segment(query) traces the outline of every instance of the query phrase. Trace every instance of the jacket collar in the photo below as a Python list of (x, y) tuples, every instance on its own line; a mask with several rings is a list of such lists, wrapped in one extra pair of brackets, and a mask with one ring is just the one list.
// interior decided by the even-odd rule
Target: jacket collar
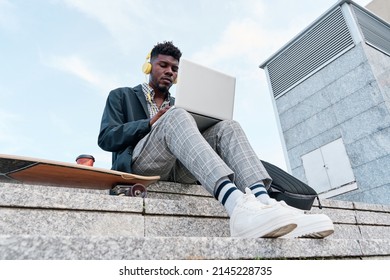
[(144, 111), (148, 118), (150, 118), (150, 116), (149, 111), (147, 106), (147, 102), (144, 95), (142, 88), (142, 84), (139, 85), (133, 88), (134, 91), (141, 104)]

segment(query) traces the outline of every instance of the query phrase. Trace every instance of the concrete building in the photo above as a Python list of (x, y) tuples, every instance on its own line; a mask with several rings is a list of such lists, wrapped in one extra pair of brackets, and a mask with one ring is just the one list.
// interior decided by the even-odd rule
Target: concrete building
[[(291, 173), (314, 188), (324, 197), (342, 200), (384, 204), (390, 204), (390, 24), (381, 17), (351, 1), (343, 0), (338, 2), (288, 43), (259, 66), (265, 70), (277, 117), (288, 168)], [(374, 10), (379, 6), (369, 3)]]

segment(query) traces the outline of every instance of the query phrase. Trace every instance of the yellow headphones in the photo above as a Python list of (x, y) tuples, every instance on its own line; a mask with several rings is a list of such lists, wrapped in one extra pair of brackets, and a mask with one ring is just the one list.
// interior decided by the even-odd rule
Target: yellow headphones
[[(142, 67), (142, 72), (147, 75), (151, 73), (152, 69), (152, 64), (150, 63), (151, 53), (150, 51), (146, 57), (146, 60)], [(176, 84), (177, 82), (177, 77), (173, 82), (173, 84)]]
[(144, 72), (146, 75), (151, 73), (152, 67), (152, 65), (149, 60), (150, 60), (151, 54), (151, 53), (150, 51), (146, 57), (146, 60), (142, 67), (143, 74)]

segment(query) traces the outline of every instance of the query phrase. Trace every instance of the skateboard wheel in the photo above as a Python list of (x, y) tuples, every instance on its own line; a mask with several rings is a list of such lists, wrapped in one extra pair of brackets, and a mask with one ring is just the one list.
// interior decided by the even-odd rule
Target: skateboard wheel
[(147, 194), (147, 191), (145, 187), (141, 184), (134, 184), (134, 185), (130, 187), (126, 194), (128, 196), (138, 197), (145, 198)]

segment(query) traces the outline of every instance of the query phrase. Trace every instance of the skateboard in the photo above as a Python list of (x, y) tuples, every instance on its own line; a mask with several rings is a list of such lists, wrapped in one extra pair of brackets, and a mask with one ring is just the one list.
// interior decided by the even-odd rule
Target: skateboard
[[(105, 189), (110, 190), (110, 195), (120, 195), (140, 197), (146, 197), (147, 193), (147, 187), (151, 184), (156, 182), (161, 178), (158, 176), (144, 176), (101, 168), (80, 164), (55, 161), (21, 156), (0, 154), (0, 182), (20, 183), (36, 185), (97, 189)], [(78, 157), (77, 162), (80, 162)]]

